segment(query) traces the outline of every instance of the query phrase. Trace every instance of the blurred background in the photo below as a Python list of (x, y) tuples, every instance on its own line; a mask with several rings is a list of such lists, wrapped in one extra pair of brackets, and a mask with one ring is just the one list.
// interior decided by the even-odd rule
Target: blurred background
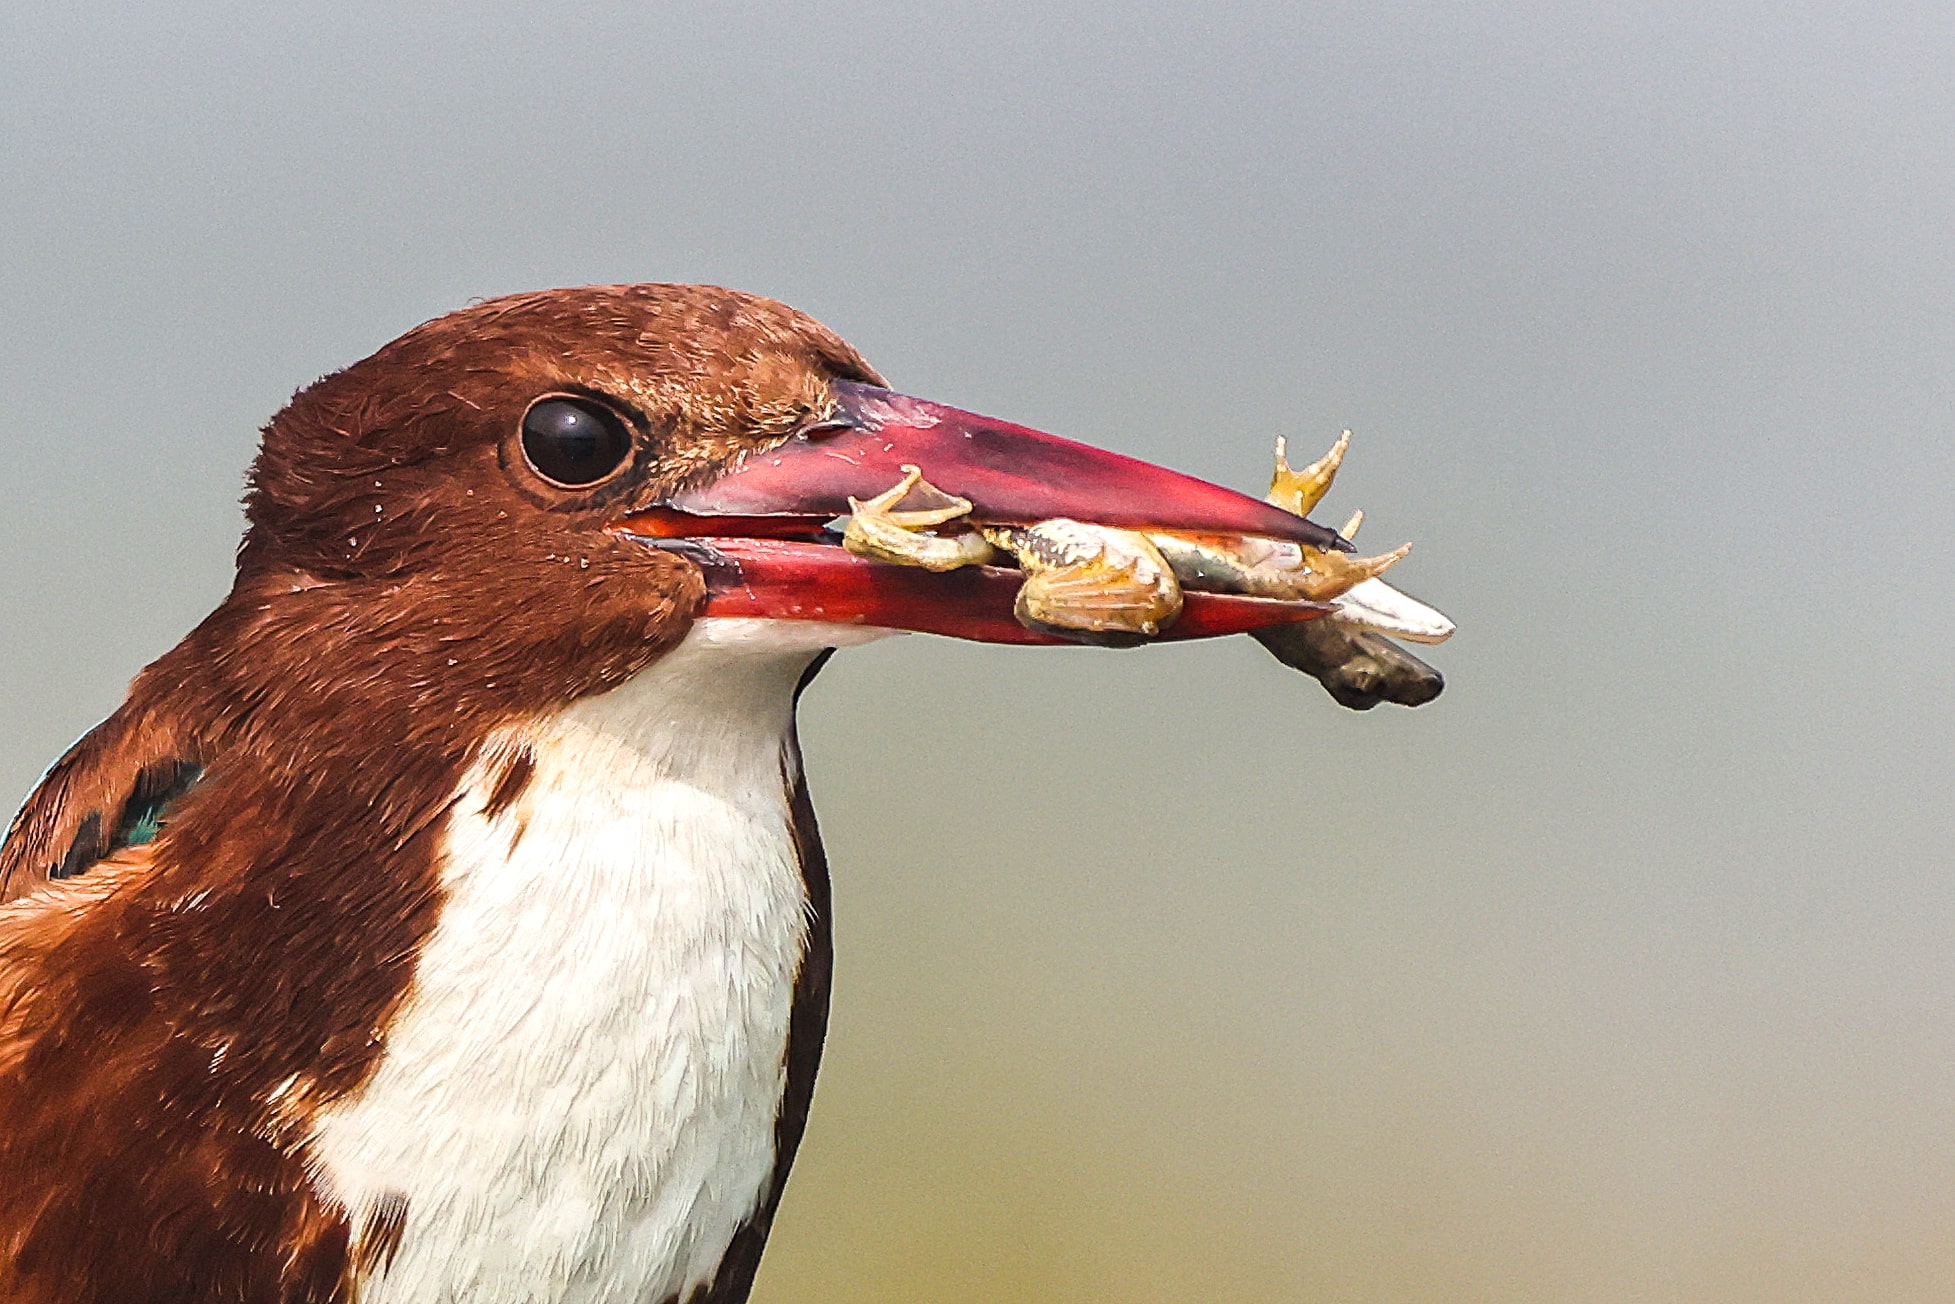
[(1134, 652), (1016, 651), (911, 637), (839, 656), (804, 704), (803, 737), (836, 873), (840, 958), (834, 1022), (813, 1124), (756, 1297), (764, 1301), (1937, 1301), (1955, 1298), (1955, 899), (1948, 560), (1955, 555), (1955, 9), (1945, 4), (1683, 3), (889, 4), (8, 3), (0, 14), (0, 388), (9, 503), (0, 516), (0, 799), (7, 804), (225, 592), (254, 432), (295, 388), (472, 297), (576, 282), (706, 280), (778, 296), (834, 325), (906, 391), (1050, 429), (1260, 492), (1275, 434), (1312, 456), (1348, 425), (1356, 443), (1325, 519), (1365, 507), (1373, 550), (1418, 541), (1396, 579), (1459, 619), (1439, 703), (1353, 716), (1246, 640)]

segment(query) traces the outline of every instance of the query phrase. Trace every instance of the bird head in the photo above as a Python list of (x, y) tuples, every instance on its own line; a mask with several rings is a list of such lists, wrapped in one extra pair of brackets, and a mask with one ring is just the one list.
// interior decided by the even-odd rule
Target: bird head
[[(638, 285), (569, 289), (491, 300), (430, 322), (300, 393), (267, 427), (247, 503), (250, 527), (240, 555), (240, 591), (261, 609), (311, 612), (312, 643), (384, 646), (390, 679), (494, 696), (562, 700), (623, 682), (705, 615), (733, 615), (936, 632), (993, 642), (1053, 641), (1012, 618), (1010, 598), (1022, 576), (987, 566), (948, 576), (865, 560), (844, 550), (833, 523), (919, 465), (985, 525), (1069, 518), (1106, 526), (1283, 539), (1321, 549), (1348, 547), (1330, 530), (1255, 499), (1127, 457), (891, 392), (860, 354), (823, 325), (774, 301), (713, 287)], [(1234, 632), (1317, 614), (1312, 605), (1194, 594), (1174, 637)]]
[[(485, 301), (417, 327), (372, 355), (303, 389), (266, 427), (246, 501), (248, 524), (233, 592), (180, 646), (141, 674), (117, 717), (59, 765), (0, 851), (0, 899), (112, 848), (136, 770), (168, 778), (246, 751), (302, 789), (361, 784), (348, 802), (400, 811), (404, 829), (438, 805), (455, 764), (493, 729), (619, 687), (673, 648), (705, 617), (761, 618), (761, 641), (809, 653), (884, 631), (917, 630), (1004, 644), (1094, 639), (1023, 619), (1028, 577), (1006, 556), (946, 573), (859, 556), (836, 523), (921, 469), (936, 489), (922, 507), (954, 500), (981, 531), (1056, 521), (1191, 541), (1199, 569), (1205, 539), (1344, 557), (1346, 540), (1300, 515), (1328, 483), (1329, 461), (1297, 474), (1280, 461), (1272, 505), (1147, 463), (891, 391), (861, 355), (823, 325), (775, 301), (710, 286), (636, 285), (562, 289)], [(1443, 681), (1378, 629), (1432, 642), (1451, 630), (1442, 616), (1370, 581), (1330, 604), (1189, 586), (1178, 616), (1146, 637), (1185, 638), (1248, 632), (1350, 707), (1429, 701)], [(396, 759), (385, 774), (369, 771), (377, 747)]]

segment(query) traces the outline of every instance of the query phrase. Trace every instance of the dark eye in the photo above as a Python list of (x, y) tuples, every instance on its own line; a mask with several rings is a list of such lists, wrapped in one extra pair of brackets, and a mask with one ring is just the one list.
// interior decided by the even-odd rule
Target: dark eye
[(522, 422), (522, 446), (528, 465), (544, 478), (564, 487), (585, 487), (599, 482), (617, 470), (632, 453), (631, 432), (623, 419), (611, 409), (592, 400), (555, 396), (538, 400), (528, 410)]

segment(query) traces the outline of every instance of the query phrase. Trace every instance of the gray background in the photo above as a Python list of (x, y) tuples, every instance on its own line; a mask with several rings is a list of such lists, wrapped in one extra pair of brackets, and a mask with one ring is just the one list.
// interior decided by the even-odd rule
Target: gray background
[(1195, 4), (747, 6), (9, 3), (0, 18), (0, 379), (9, 502), (0, 519), (0, 801), (9, 801), (225, 591), (253, 431), (298, 386), (471, 297), (572, 282), (704, 279), (779, 296), (836, 326), (903, 388), (1260, 489), (1277, 432), (1313, 451), (1350, 425), (1357, 443), (1327, 516), (1368, 508), (1367, 543), (1419, 542), (1401, 578), (1461, 621), (1438, 705), (1353, 717), (1245, 640), (1126, 654), (977, 648), (916, 637), (845, 654), (807, 700), (803, 733), (837, 872), (841, 961), (830, 1061), (760, 1295), (763, 1300), (1879, 1301), (1955, 1298), (1955, 878), (1949, 874), (1951, 347), (1955, 342), (1955, 9), (1945, 4)]

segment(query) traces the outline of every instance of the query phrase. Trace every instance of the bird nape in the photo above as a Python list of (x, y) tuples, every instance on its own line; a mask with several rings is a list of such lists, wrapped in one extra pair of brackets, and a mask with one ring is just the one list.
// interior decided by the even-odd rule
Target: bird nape
[(831, 963), (828, 878), (795, 738), (795, 699), (830, 650), (907, 629), (999, 643), (1134, 642), (1251, 632), (1350, 706), (1429, 700), (1439, 677), (1383, 634), (1437, 642), (1451, 624), (1377, 578), (1403, 551), (1359, 559), (1341, 534), (1307, 520), (1344, 449), (1298, 473), (1282, 461), (1267, 501), (1042, 433), (893, 393), (857, 352), (819, 323), (766, 299), (706, 286), (574, 288), (488, 301), (428, 323), (298, 394), (263, 430), (234, 588), (212, 615), (134, 681), (125, 703), (56, 764), (13, 822), (0, 864), (0, 1296), (17, 1304), (355, 1301), (737, 1301), (746, 1299), (805, 1122), (826, 1022)]

